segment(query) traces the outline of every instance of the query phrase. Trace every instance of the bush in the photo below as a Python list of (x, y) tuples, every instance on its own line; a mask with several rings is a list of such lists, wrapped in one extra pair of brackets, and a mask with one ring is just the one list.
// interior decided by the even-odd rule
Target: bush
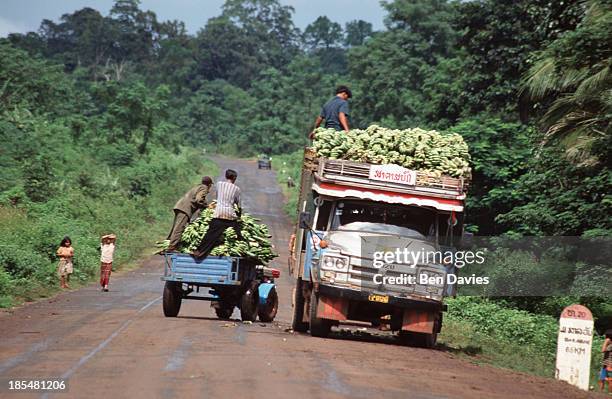
[(546, 355), (554, 355), (556, 348), (557, 320), (550, 316), (532, 314), (526, 311), (508, 308), (502, 306), (489, 300), (477, 297), (459, 297), (448, 301), (449, 310), (447, 318), (463, 321), (469, 321), (477, 331), (485, 334), (492, 335), (520, 344), (532, 346), (539, 352)]
[(24, 189), (25, 192), (30, 199), (35, 202), (43, 202), (52, 197), (53, 193), (52, 184), (54, 180), (54, 175), (49, 158), (45, 156), (38, 156), (25, 164), (23, 169)]
[(13, 282), (10, 275), (7, 271), (5, 271), (4, 267), (0, 266), (0, 298), (4, 297), (8, 297), (11, 295), (13, 287)]
[[(460, 323), (466, 323), (470, 330), (488, 337), (503, 345), (516, 346), (516, 350), (520, 350), (523, 356), (536, 356), (541, 359), (542, 363), (548, 364), (550, 369), (546, 375), (553, 376), (559, 326), (559, 319), (551, 316), (535, 314), (522, 310), (506, 307), (499, 303), (480, 297), (458, 297), (447, 301), (449, 309), (445, 317), (445, 321)], [(593, 341), (591, 359), (591, 381), (595, 384), (595, 379), (601, 367), (602, 356), (600, 351), (604, 340), (603, 336), (595, 335)], [(506, 362), (504, 367), (512, 367), (513, 365)]]

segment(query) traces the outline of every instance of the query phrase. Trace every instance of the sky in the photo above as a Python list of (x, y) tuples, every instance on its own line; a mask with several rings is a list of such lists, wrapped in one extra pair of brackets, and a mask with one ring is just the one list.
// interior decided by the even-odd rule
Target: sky
[[(114, 2), (113, 0), (0, 0), (0, 37), (5, 37), (8, 33), (36, 31), (43, 19), (50, 19), (56, 21), (64, 14), (86, 7), (90, 7), (100, 11), (103, 15), (107, 15)], [(326, 15), (330, 20), (343, 24), (351, 20), (361, 19), (372, 23), (375, 30), (383, 29), (383, 19), (385, 14), (378, 0), (280, 0), (280, 4), (293, 6), (295, 10), (294, 23), (302, 30), (320, 15)], [(154, 11), (160, 21), (177, 19), (185, 22), (187, 28), (190, 33), (196, 33), (206, 22), (211, 17), (219, 15), (224, 0), (141, 0), (141, 9)]]

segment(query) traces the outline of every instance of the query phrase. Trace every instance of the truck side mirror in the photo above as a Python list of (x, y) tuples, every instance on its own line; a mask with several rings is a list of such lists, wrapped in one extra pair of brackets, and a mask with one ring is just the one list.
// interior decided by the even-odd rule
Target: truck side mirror
[(309, 229), (311, 228), (310, 224), (311, 218), (311, 213), (309, 212), (301, 212), (299, 215), (299, 228), (304, 229)]
[(460, 245), (462, 249), (467, 249), (471, 248), (474, 244), (474, 234), (470, 232), (463, 232), (461, 239)]

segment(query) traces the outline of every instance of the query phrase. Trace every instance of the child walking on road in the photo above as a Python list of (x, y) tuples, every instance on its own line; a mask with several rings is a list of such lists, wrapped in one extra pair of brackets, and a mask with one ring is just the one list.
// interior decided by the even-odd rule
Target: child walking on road
[(71, 244), (71, 239), (66, 235), (62, 240), (58, 249), (56, 253), (60, 259), (58, 265), (58, 275), (60, 278), (60, 282), (61, 288), (65, 289), (69, 289), (68, 283), (69, 281), (69, 277), (73, 272), (73, 264), (74, 250)]
[(101, 260), (100, 283), (102, 291), (108, 292), (108, 287), (110, 276), (111, 275), (113, 258), (115, 247), (116, 236), (113, 234), (103, 235), (101, 241)]

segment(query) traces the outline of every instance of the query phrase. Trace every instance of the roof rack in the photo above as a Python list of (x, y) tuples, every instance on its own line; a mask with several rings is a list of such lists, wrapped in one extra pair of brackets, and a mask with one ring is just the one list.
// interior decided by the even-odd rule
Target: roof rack
[[(379, 165), (342, 160), (334, 160), (323, 158), (314, 159), (307, 155), (304, 162), (309, 162), (311, 170), (315, 171), (315, 175), (320, 181), (342, 185), (395, 192), (428, 195), (445, 198), (463, 199), (468, 185), (467, 179), (447, 176), (436, 176), (420, 171), (409, 171), (415, 175), (414, 180), (407, 183), (384, 181), (370, 178), (371, 168)], [(393, 167), (402, 168), (394, 164)]]

